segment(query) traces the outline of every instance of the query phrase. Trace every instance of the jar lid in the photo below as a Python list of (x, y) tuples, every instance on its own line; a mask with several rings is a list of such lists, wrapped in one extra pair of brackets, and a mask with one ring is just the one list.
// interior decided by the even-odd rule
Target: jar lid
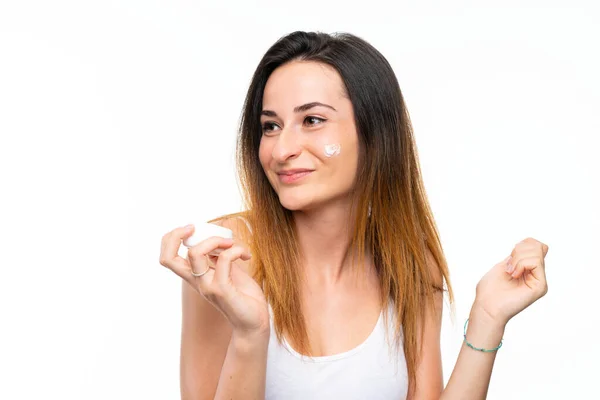
[(183, 240), (183, 245), (187, 247), (191, 247), (209, 238), (214, 236), (232, 239), (233, 237), (233, 232), (229, 229), (210, 223), (201, 223), (199, 224), (194, 224), (195, 229), (193, 235)]

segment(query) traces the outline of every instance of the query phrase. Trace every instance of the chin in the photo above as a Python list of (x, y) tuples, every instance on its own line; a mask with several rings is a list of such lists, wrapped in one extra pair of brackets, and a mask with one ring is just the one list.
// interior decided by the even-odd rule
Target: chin
[(279, 194), (279, 200), (282, 206), (287, 209), (291, 211), (299, 211), (304, 210), (310, 208), (313, 204), (313, 202), (304, 196), (300, 196), (288, 194)]
[(283, 207), (291, 211), (300, 211), (306, 209), (308, 205), (306, 202), (297, 200), (284, 200), (280, 199), (280, 202)]

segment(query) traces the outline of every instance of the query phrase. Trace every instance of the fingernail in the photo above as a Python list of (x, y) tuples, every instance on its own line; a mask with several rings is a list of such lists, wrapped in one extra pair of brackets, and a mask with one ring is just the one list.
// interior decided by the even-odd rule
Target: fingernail
[(506, 268), (506, 270), (509, 274), (511, 271), (512, 267), (510, 263), (507, 263)]
[(190, 225), (187, 225), (183, 228), (187, 230), (188, 230), (192, 228), (193, 228), (193, 224), (188, 224)]

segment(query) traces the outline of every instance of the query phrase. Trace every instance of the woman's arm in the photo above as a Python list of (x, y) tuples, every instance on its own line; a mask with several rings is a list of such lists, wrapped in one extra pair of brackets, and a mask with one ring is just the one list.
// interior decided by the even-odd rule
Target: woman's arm
[(215, 399), (236, 399), (263, 400), (265, 396), (266, 370), (269, 335), (269, 330), (253, 336), (239, 336), (233, 335), (227, 350), (227, 355), (221, 371), (219, 382)]
[[(443, 309), (443, 291), (436, 291), (434, 299), (434, 308), (426, 307), (426, 313), (422, 316), (424, 319), (421, 333), (421, 326), (417, 332), (418, 348), (421, 348), (420, 360), (417, 365), (416, 376), (416, 385), (409, 387), (407, 399), (412, 400), (438, 400), (443, 390), (443, 376), (440, 343)], [(443, 287), (443, 278), (437, 263), (432, 253), (427, 250), (426, 255), (427, 265), (434, 279), (435, 286), (440, 288)]]
[[(448, 383), (440, 398), (444, 400), (463, 399), (472, 399), (477, 400), (486, 398), (493, 367), (497, 352), (483, 352), (472, 349), (463, 342), (458, 358)], [(476, 347), (488, 349), (496, 348), (502, 339), (505, 326), (494, 321), (483, 309), (479, 307), (476, 300), (471, 310), (467, 333), (467, 340)]]
[[(443, 387), (443, 378), (440, 345), (441, 319), (443, 302), (442, 293), (437, 293), (436, 298), (436, 310), (427, 312), (424, 329), (422, 358), (417, 370), (416, 388), (412, 389), (408, 398), (412, 400), (445, 400), (462, 399), (477, 400), (486, 398), (494, 362), (497, 352), (486, 353), (474, 350), (463, 344), (450, 379), (445, 389)], [(467, 333), (467, 338), (474, 346), (491, 349), (498, 345), (504, 332), (504, 326), (497, 324), (479, 308), (476, 301), (471, 311)]]
[(206, 400), (214, 398), (219, 380), (221, 369), (225, 359), (231, 337), (231, 328), (226, 318), (183, 280), (182, 291), (182, 324), (180, 358), (180, 387), (182, 400)]
[[(267, 351), (270, 331), (266, 329), (250, 334), (242, 334), (233, 330), (231, 324), (221, 312), (185, 280), (182, 287), (182, 325), (180, 371), (180, 386), (182, 400), (227, 399), (264, 399)], [(247, 275), (251, 267), (249, 262), (239, 259), (231, 265), (231, 276), (236, 284), (240, 278), (251, 279)], [(219, 224), (233, 231), (235, 237), (244, 242), (246, 231), (234, 221), (225, 221)]]
[[(435, 400), (439, 399), (443, 389), (443, 376), (440, 343), (441, 328), (442, 322), (443, 298), (443, 292), (437, 292), (435, 295), (435, 311), (428, 308), (424, 316), (425, 319), (423, 328), (422, 343), (421, 340), (421, 332), (419, 331), (417, 336), (419, 345), (422, 349), (420, 362), (417, 367), (416, 374), (416, 383), (415, 387), (409, 387), (408, 400)], [(429, 262), (435, 263), (432, 256)], [(441, 275), (439, 275), (439, 280), (441, 283)]]
[(269, 337), (269, 332), (254, 337), (232, 336), (232, 329), (225, 317), (185, 282), (183, 282), (183, 305), (180, 371), (181, 400), (196, 400), (242, 398), (247, 399), (264, 399), (267, 349)]
[[(478, 283), (476, 299), (471, 309), (466, 337), (473, 346), (486, 349), (495, 349), (502, 339), (506, 323), (515, 315), (547, 293), (544, 258), (548, 250), (548, 246), (533, 239), (529, 238), (517, 244), (510, 257), (495, 265)], [(478, 400), (486, 398), (494, 362), (496, 357), (496, 352), (483, 352), (470, 348), (463, 342), (458, 358), (446, 388), (442, 390), (442, 375), (440, 351), (440, 338), (443, 297), (437, 294), (435, 311), (428, 311), (425, 316), (421, 362), (417, 368), (417, 386), (409, 391), (409, 400), (457, 400), (461, 399)], [(439, 271), (432, 256), (428, 255), (428, 262), (434, 272)]]

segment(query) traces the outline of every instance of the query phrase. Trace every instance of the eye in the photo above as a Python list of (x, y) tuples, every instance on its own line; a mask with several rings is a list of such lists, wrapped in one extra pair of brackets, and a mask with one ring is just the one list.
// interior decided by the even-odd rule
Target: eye
[(308, 125), (309, 126), (314, 126), (322, 123), (326, 121), (326, 119), (321, 118), (313, 116), (308, 116), (304, 119), (304, 123)]
[(271, 122), (269, 121), (262, 124), (262, 129), (263, 133), (269, 133), (273, 131), (277, 128), (280, 128), (273, 122)]

